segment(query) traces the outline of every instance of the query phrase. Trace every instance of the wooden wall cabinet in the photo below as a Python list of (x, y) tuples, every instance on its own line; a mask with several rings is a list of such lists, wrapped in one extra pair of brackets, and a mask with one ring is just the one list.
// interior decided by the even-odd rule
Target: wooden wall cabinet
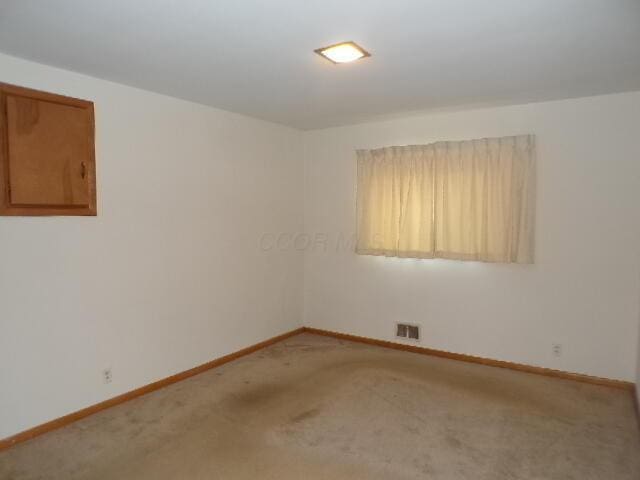
[(36, 216), (41, 215), (96, 215), (96, 191), (94, 125), (94, 111), (92, 102), (0, 83), (0, 215)]

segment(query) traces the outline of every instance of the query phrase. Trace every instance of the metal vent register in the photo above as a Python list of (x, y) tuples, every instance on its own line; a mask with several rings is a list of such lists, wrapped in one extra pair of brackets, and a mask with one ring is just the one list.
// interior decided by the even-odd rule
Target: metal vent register
[(413, 340), (420, 340), (420, 326), (416, 325), (397, 323), (396, 326), (396, 337), (401, 338)]

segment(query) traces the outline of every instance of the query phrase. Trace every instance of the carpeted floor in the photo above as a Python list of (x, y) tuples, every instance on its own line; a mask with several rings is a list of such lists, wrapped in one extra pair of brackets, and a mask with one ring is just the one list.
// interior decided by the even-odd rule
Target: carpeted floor
[(0, 453), (0, 480), (55, 479), (66, 480), (87, 479), (148, 480), (322, 479), (553, 480), (636, 480), (640, 478), (640, 439), (630, 392), (381, 348), (303, 334), (221, 367), (101, 413)]

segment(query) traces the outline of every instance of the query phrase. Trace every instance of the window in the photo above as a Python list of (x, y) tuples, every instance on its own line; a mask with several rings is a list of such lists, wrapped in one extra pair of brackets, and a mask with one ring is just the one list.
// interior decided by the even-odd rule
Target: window
[(454, 142), (439, 142), (426, 145), (384, 148), (357, 151), (357, 237), (356, 252), (360, 254), (421, 258), (438, 258), (513, 263), (533, 263), (534, 218), (535, 210), (535, 138), (531, 135)]

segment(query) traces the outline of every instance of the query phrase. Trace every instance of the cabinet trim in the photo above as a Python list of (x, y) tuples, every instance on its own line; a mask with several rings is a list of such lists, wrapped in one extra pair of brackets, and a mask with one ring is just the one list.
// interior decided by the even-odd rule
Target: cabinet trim
[[(93, 216), (97, 215), (95, 148), (95, 127), (94, 104), (90, 101), (18, 86), (0, 82), (0, 216)], [(10, 191), (8, 121), (7, 96), (17, 96), (61, 105), (77, 107), (86, 110), (89, 117), (89, 135), (88, 142), (89, 150), (85, 167), (86, 177), (88, 188), (88, 205), (41, 205), (35, 204), (23, 205), (11, 203)]]

